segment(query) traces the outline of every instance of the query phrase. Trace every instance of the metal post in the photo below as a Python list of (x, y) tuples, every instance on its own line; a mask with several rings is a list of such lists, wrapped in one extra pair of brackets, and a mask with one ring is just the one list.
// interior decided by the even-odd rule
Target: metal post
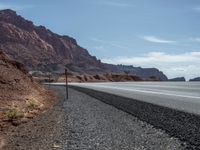
[(50, 84), (51, 80), (50, 82), (51, 78), (51, 74), (50, 73), (48, 74), (49, 80), (49, 87), (50, 89)]
[(68, 99), (68, 73), (67, 69), (65, 69), (65, 73), (66, 81), (66, 99)]

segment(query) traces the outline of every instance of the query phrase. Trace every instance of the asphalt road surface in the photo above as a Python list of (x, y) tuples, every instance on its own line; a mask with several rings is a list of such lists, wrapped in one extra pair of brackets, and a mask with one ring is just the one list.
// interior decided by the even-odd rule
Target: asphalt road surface
[[(163, 106), (183, 111), (200, 115), (200, 82), (121, 82), (115, 83), (111, 82), (113, 83), (70, 83), (70, 85), (75, 86), (82, 87), (99, 91), (108, 93), (125, 97), (135, 99), (142, 101), (149, 102), (154, 104)], [(58, 83), (56, 84), (62, 85), (62, 83)]]

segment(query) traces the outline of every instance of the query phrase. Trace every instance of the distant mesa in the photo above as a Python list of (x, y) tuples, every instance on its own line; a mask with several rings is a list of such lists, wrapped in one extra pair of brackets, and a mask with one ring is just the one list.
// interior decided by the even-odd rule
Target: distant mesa
[(188, 80), (192, 82), (193, 81), (200, 81), (200, 77), (198, 77)]
[(170, 79), (167, 81), (180, 81), (185, 82), (186, 81), (185, 77), (178, 77), (176, 78)]
[(17, 15), (15, 11), (7, 9), (8, 10), (0, 10), (0, 47), (7, 55), (23, 64), (27, 67), (29, 71), (35, 71), (59, 73), (63, 73), (64, 69), (67, 67), (69, 71), (73, 73), (94, 75), (99, 74), (113, 73), (124, 74), (124, 72), (129, 71), (131, 75), (135, 75), (144, 79), (147, 79), (153, 76), (157, 78), (156, 79), (164, 81), (168, 80), (166, 76), (162, 72), (155, 68), (143, 68), (130, 66), (120, 65), (115, 65), (103, 63), (94, 56), (91, 56), (87, 50), (82, 47), (78, 45), (75, 39), (66, 35), (62, 36), (55, 33), (43, 26), (35, 26), (32, 21), (29, 21), (18, 15)]
[(147, 68), (135, 67), (131, 65), (118, 65), (106, 64), (106, 66), (110, 71), (118, 73), (122, 73), (129, 72), (129, 74), (135, 75), (140, 77), (144, 80), (150, 80), (154, 81), (152, 80), (161, 81), (167, 81), (168, 79), (166, 75), (161, 71), (156, 68)]

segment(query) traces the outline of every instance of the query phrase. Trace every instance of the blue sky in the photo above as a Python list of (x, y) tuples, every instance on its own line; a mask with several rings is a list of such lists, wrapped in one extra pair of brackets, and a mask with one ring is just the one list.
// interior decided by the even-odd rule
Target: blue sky
[(188, 79), (196, 76), (200, 76), (200, 14), (200, 0), (153, 0), (149, 1), (145, 0), (59, 0), (55, 1), (51, 0), (36, 0), (32, 1), (22, 0), (0, 0), (0, 9), (10, 8), (16, 10), (19, 14), (28, 19), (33, 21), (37, 25), (43, 25), (55, 32), (64, 35), (66, 34), (75, 38), (81, 46), (87, 48), (90, 53), (96, 56), (104, 62), (107, 62), (117, 64), (125, 64), (144, 67), (156, 67), (163, 71), (170, 78), (178, 76), (184, 76)]

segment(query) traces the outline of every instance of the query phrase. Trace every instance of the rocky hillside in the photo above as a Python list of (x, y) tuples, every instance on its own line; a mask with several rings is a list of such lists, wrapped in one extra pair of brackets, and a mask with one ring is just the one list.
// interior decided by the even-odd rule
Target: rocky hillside
[(66, 66), (70, 71), (82, 74), (86, 73), (89, 74), (98, 74), (114, 72), (115, 73), (122, 73), (128, 69), (133, 74), (147, 78), (151, 76), (155, 76), (159, 79), (166, 80), (166, 76), (161, 72), (156, 69), (148, 69), (129, 67), (124, 67), (107, 64), (101, 63), (101, 61), (96, 59), (96, 57), (90, 55), (87, 50), (83, 48), (77, 44), (76, 40), (68, 36), (62, 36), (54, 33), (47, 29), (43, 26), (36, 26), (30, 21), (26, 20), (22, 17), (16, 14), (16, 12), (11, 10), (2, 10), (0, 13), (0, 48), (7, 54), (11, 57), (19, 61), (24, 64), (30, 70), (51, 71), (58, 72), (62, 72)]
[[(93, 75), (89, 75), (83, 74), (85, 75), (79, 75), (69, 74), (68, 77), (68, 82), (122, 82), (139, 81), (143, 81), (140, 77), (133, 75), (117, 74), (109, 74)], [(62, 75), (56, 80), (59, 82), (65, 82), (65, 77), (66, 76)], [(36, 79), (37, 81), (37, 78)]]
[(176, 78), (170, 79), (167, 81), (176, 81), (185, 82), (186, 81), (185, 77), (178, 77)]
[(102, 71), (103, 65), (100, 61), (90, 55), (88, 51), (78, 45), (77, 44), (76, 40), (67, 36), (61, 36), (54, 33), (42, 26), (36, 26), (30, 21), (26, 20), (20, 16), (17, 15), (15, 11), (9, 10), (0, 11), (0, 48), (4, 50), (7, 54), (11, 56), (15, 59), (26, 65), (29, 69), (36, 70), (45, 70), (49, 71), (48, 69), (56, 71), (60, 71), (67, 65), (70, 69), (81, 72), (83, 70), (87, 72), (94, 72)]
[(188, 80), (192, 82), (193, 81), (200, 81), (200, 77), (198, 77)]
[(40, 86), (33, 81), (31, 76), (28, 73), (28, 72), (21, 63), (15, 61), (9, 58), (0, 50), (0, 132), (2, 129), (6, 124), (6, 120), (11, 121), (15, 120), (18, 118), (30, 118), (37, 114), (39, 112), (46, 109), (47, 108), (54, 102), (53, 96), (50, 91)]
[(144, 79), (148, 79), (153, 77), (154, 78), (158, 80), (162, 80), (164, 81), (168, 80), (167, 76), (162, 72), (155, 68), (145, 68), (137, 67), (122, 65), (111, 65), (107, 64), (107, 67), (111, 70), (115, 72), (121, 73), (125, 72), (124, 73), (132, 74), (140, 77)]

